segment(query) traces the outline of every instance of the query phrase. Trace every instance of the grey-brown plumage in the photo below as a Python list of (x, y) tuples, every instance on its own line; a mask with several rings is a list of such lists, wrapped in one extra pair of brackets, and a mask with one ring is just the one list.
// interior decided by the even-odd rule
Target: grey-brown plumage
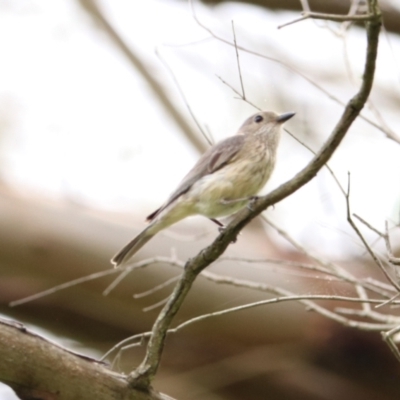
[(259, 112), (246, 120), (236, 135), (228, 138), (218, 143), (207, 150), (184, 178), (179, 186), (162, 206), (146, 218), (151, 224), (114, 256), (111, 262), (117, 266), (127, 261), (146, 243), (158, 232), (189, 216), (200, 214), (212, 219), (232, 214), (244, 207), (250, 197), (255, 196), (264, 186), (272, 173), (275, 163), (277, 147), (279, 142), (282, 124), (292, 117), (295, 113), (287, 113), (280, 115), (273, 112)]

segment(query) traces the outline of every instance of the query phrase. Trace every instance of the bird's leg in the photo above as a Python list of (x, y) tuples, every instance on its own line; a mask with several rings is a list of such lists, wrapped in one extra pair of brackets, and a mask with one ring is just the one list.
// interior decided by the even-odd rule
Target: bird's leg
[[(211, 218), (210, 219), (210, 220), (217, 224), (219, 227), (218, 226), (218, 230), (221, 234), (225, 229), (225, 225), (219, 221), (215, 219)], [(231, 243), (235, 243), (237, 239), (233, 239)]]
[(222, 223), (216, 219), (212, 218), (208, 218), (217, 225), (219, 226), (219, 231), (220, 231), (225, 227), (223, 223)]
[(210, 220), (220, 227), (224, 227), (224, 224), (219, 221), (218, 220), (213, 218), (209, 218)]

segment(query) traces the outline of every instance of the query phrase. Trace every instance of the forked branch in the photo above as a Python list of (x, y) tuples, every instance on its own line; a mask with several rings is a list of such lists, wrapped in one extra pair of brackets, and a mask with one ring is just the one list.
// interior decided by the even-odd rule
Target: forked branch
[(290, 180), (267, 195), (260, 198), (252, 204), (252, 209), (244, 208), (218, 237), (214, 242), (186, 263), (183, 273), (168, 301), (155, 321), (148, 344), (145, 358), (139, 367), (129, 375), (130, 383), (133, 387), (147, 389), (155, 375), (159, 365), (164, 345), (166, 334), (174, 317), (180, 308), (194, 281), (199, 274), (203, 270), (222, 255), (230, 243), (234, 241), (242, 228), (267, 208), (289, 196), (316, 176), (318, 172), (330, 158), (337, 148), (364, 106), (369, 96), (373, 83), (377, 53), (379, 35), (381, 24), (381, 14), (377, 0), (368, 0), (370, 19), (366, 24), (367, 44), (366, 57), (362, 82), (358, 91), (347, 103), (340, 119), (325, 143), (306, 167)]

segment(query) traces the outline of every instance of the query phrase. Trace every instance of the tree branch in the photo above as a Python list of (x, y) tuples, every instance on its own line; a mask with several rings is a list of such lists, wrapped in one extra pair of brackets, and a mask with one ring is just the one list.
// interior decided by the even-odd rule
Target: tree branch
[(364, 106), (371, 91), (374, 76), (379, 35), (381, 24), (381, 15), (377, 0), (369, 0), (369, 11), (374, 17), (366, 24), (367, 38), (367, 51), (363, 77), (359, 91), (349, 100), (339, 121), (326, 142), (308, 165), (293, 178), (267, 195), (253, 202), (250, 208), (243, 209), (217, 238), (213, 243), (187, 262), (184, 271), (171, 296), (154, 323), (151, 336), (148, 343), (146, 355), (140, 366), (130, 374), (129, 379), (133, 387), (147, 389), (158, 369), (167, 331), (174, 317), (178, 311), (198, 274), (218, 258), (224, 252), (231, 242), (235, 241), (238, 234), (250, 221), (270, 206), (289, 196), (312, 179), (330, 158), (341, 142), (351, 125), (357, 117)]
[[(230, 1), (238, 2), (260, 6), (268, 9), (277, 11), (286, 10), (296, 12), (301, 12), (303, 9), (302, 5), (305, 1), (293, 0), (229, 0)], [(344, 14), (348, 13), (351, 1), (347, 0), (310, 0), (309, 2), (312, 9), (321, 13), (334, 14)], [(400, 14), (399, 9), (395, 7), (395, 4), (384, 0), (380, 2), (385, 29), (390, 32), (400, 34), (400, 26), (399, 22)], [(227, 0), (202, 0), (202, 3), (213, 6), (220, 4), (227, 3)]]
[(0, 353), (2, 357), (0, 364), (0, 380), (10, 386), (21, 399), (52, 400), (83, 400), (87, 399), (106, 400), (174, 400), (167, 396), (157, 393), (151, 389), (140, 391), (129, 387), (125, 376), (111, 371), (102, 363), (88, 357), (81, 356), (65, 349), (29, 331), (21, 324), (0, 319)]

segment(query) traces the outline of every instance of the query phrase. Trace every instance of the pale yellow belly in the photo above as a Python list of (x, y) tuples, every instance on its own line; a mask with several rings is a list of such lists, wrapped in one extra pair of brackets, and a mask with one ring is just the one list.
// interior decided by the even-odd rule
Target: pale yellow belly
[(202, 178), (196, 183), (195, 183), (187, 194), (193, 201), (193, 206), (196, 213), (212, 218), (228, 215), (238, 211), (248, 203), (248, 200), (236, 202), (233, 200), (240, 199), (246, 199), (256, 195), (263, 187), (268, 179), (272, 169), (265, 163), (253, 163), (243, 162), (229, 165), (221, 170)]

